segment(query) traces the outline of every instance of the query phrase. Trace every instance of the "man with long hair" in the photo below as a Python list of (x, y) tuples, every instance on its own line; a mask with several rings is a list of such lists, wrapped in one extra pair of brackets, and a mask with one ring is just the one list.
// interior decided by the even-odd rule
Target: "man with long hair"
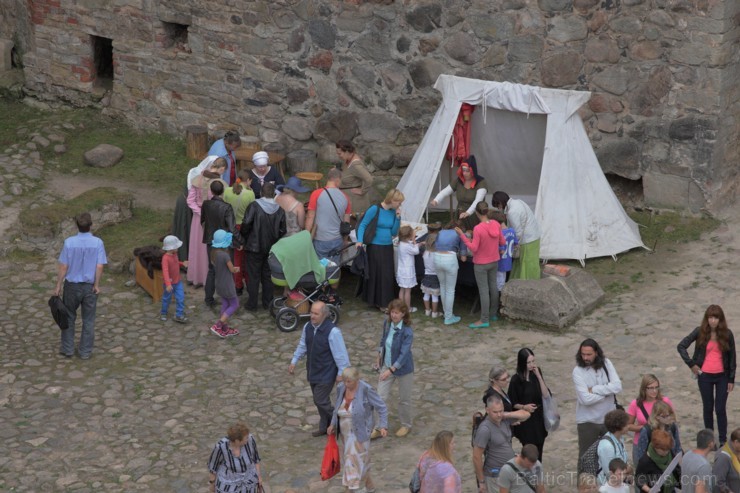
[(620, 393), (622, 389), (620, 378), (610, 360), (604, 356), (603, 350), (595, 340), (589, 338), (582, 342), (576, 355), (576, 366), (572, 373), (573, 380), (577, 394), (576, 415), (579, 449), (579, 457), (606, 431), (604, 424), (604, 418), (609, 411), (616, 409), (617, 403), (616, 394)]

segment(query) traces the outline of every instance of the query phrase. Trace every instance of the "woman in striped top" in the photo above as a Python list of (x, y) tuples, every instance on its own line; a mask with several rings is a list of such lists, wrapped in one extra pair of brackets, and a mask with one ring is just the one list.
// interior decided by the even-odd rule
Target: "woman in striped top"
[(261, 482), (260, 459), (255, 440), (244, 423), (237, 423), (228, 428), (227, 436), (219, 440), (215, 446), (208, 461), (209, 475), (209, 485), (214, 493), (256, 493)]

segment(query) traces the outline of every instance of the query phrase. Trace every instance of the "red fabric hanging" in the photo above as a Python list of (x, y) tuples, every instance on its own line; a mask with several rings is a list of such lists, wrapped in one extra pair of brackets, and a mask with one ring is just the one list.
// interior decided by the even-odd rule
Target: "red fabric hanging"
[(446, 154), (446, 158), (459, 167), (470, 153), (470, 131), (471, 129), (470, 118), (476, 107), (467, 103), (463, 103), (456, 121), (452, 137), (448, 145)]

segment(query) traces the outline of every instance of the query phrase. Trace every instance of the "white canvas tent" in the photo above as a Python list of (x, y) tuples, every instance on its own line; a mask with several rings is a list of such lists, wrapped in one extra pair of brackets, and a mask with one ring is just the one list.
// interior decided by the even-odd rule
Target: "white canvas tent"
[(466, 103), (477, 106), (472, 118), (471, 153), (476, 156), (479, 174), (486, 179), (489, 205), (491, 194), (498, 189), (526, 201), (534, 209), (542, 230), (540, 256), (544, 259), (576, 259), (582, 262), (589, 258), (615, 255), (636, 247), (644, 247), (636, 224), (628, 217), (612, 190), (599, 164), (577, 110), (590, 99), (590, 92), (549, 89), (524, 85), (477, 80), (446, 75), (440, 75), (434, 86), (444, 98), (421, 143), (398, 185), (406, 198), (402, 208), (402, 219), (413, 222), (420, 222), (430, 199), (449, 181), (445, 154), (462, 104)]

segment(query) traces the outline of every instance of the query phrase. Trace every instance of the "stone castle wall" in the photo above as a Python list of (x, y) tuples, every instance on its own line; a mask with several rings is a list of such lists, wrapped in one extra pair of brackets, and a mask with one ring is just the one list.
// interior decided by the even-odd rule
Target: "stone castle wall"
[[(439, 73), (594, 92), (591, 100), (580, 112), (604, 171), (652, 205), (715, 210), (734, 199), (737, 185), (738, 141), (740, 134), (740, 26), (740, 0), (342, 0), (116, 0), (54, 0), (27, 0), (30, 38), (23, 54), (28, 93), (40, 98), (59, 98), (78, 104), (100, 104), (140, 126), (181, 135), (184, 125), (206, 123), (214, 133), (235, 127), (271, 149), (315, 148), (325, 160), (333, 157), (333, 140), (351, 137), (379, 173), (402, 174), (441, 100), (432, 86)], [(113, 85), (107, 95), (97, 84), (93, 36), (112, 39)], [(13, 24), (2, 21), (10, 15), (0, 13), (0, 37), (13, 38)]]

